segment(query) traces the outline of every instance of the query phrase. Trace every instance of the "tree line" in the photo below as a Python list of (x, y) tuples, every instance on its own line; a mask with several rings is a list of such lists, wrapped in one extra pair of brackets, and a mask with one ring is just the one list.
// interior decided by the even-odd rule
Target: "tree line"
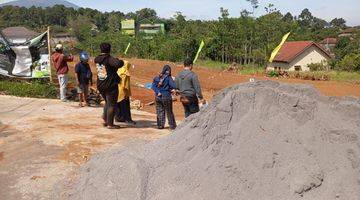
[[(260, 9), (257, 0), (248, 0), (252, 6), (252, 10), (241, 10), (238, 17), (230, 17), (227, 8), (220, 8), (218, 20), (189, 20), (179, 11), (171, 19), (163, 19), (157, 16), (156, 10), (148, 8), (126, 14), (118, 11), (108, 12), (101, 12), (97, 10), (88, 8), (73, 9), (58, 5), (50, 8), (23, 8), (8, 6), (0, 8), (0, 28), (21, 25), (37, 30), (43, 30), (50, 24), (55, 32), (69, 32), (78, 38), (79, 42), (76, 47), (82, 50), (86, 50), (93, 54), (99, 53), (98, 47), (101, 42), (106, 41), (111, 42), (116, 53), (121, 55), (130, 41), (131, 46), (127, 56), (152, 59), (175, 61), (180, 61), (187, 57), (194, 57), (200, 42), (204, 40), (206, 45), (201, 55), (201, 59), (209, 59), (226, 63), (235, 62), (244, 65), (266, 66), (271, 51), (276, 47), (284, 34), (291, 31), (289, 41), (304, 40), (310, 40), (318, 42), (328, 37), (337, 37), (343, 30), (347, 28), (345, 19), (336, 18), (328, 22), (314, 16), (308, 9), (304, 9), (299, 16), (294, 16), (290, 13), (282, 14), (272, 3), (265, 7), (266, 14), (255, 18), (253, 14), (255, 10)], [(336, 57), (330, 63), (333, 69), (352, 71), (360, 71), (360, 35), (359, 31), (351, 37), (339, 38), (338, 44), (334, 50)], [(135, 38), (121, 34), (121, 20), (130, 18), (140, 22), (145, 19), (165, 23), (166, 33), (154, 35), (150, 40), (147, 35), (138, 34)]]

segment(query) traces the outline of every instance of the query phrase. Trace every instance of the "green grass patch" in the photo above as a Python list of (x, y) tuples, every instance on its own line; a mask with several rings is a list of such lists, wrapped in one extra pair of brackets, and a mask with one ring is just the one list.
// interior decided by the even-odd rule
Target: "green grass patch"
[(333, 71), (329, 72), (330, 79), (336, 81), (346, 81), (355, 82), (360, 81), (360, 72), (353, 72), (337, 71)]
[[(225, 63), (217, 61), (207, 60), (198, 60), (195, 65), (198, 66), (214, 69), (224, 70), (229, 69), (227, 68), (231, 65), (229, 63)], [(260, 67), (251, 65), (242, 65), (238, 64), (239, 71), (238, 72), (243, 75), (247, 75), (260, 74), (264, 73), (264, 69)]]
[[(296, 79), (323, 81), (327, 81), (331, 80), (331, 81), (352, 82), (360, 82), (360, 73), (358, 72), (335, 71), (304, 71), (300, 72), (293, 71), (285, 73), (285, 77)], [(274, 71), (271, 71), (266, 74), (270, 77), (276, 77), (280, 76), (278, 72)]]
[(198, 60), (195, 64), (195, 66), (199, 66), (204, 67), (216, 69), (223, 69), (221, 70), (228, 69), (226, 68), (230, 65), (229, 64), (217, 61), (207, 60)]
[(240, 72), (239, 70), (240, 74), (245, 75), (263, 74), (264, 73), (264, 69), (256, 66), (244, 66), (242, 70), (241, 68)]
[(0, 93), (2, 94), (15, 96), (24, 97), (45, 98), (56, 98), (57, 96), (57, 90), (55, 85), (41, 81), (35, 80), (27, 82), (23, 81), (4, 80), (0, 80)]

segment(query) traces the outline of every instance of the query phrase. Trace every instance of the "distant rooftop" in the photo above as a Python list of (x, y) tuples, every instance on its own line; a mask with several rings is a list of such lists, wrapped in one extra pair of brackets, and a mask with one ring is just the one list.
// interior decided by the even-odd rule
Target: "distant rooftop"
[(326, 38), (319, 43), (321, 44), (337, 44), (338, 43), (338, 39), (336, 38)]
[(31, 38), (36, 36), (40, 34), (36, 32), (35, 32), (24, 27), (18, 26), (16, 27), (9, 27), (2, 30), (3, 35), (8, 38), (12, 39), (21, 38)]
[(360, 29), (356, 27), (351, 27), (353, 28), (348, 28), (342, 31), (343, 34), (347, 34), (354, 33), (360, 30)]

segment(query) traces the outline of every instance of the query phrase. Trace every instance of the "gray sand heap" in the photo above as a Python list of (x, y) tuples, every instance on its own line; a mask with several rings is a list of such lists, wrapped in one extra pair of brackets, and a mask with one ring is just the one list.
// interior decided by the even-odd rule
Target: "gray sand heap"
[(216, 95), (208, 107), (185, 121), (172, 135), (131, 150), (119, 150), (95, 156), (81, 171), (69, 198), (74, 199), (164, 200), (290, 200), (294, 199), (311, 200), (329, 200), (333, 199), (360, 200), (360, 100), (353, 98), (331, 98), (320, 95), (313, 87), (306, 85), (291, 85), (268, 81), (260, 81), (253, 83), (241, 84), (225, 89)]

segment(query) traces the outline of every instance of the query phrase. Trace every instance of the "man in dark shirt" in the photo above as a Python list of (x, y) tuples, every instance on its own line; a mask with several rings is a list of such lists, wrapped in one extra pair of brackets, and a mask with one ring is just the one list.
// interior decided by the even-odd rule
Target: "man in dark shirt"
[(176, 78), (176, 86), (181, 96), (181, 101), (183, 105), (185, 112), (185, 117), (187, 117), (198, 112), (199, 112), (199, 100), (205, 105), (206, 101), (203, 97), (199, 80), (197, 74), (192, 71), (193, 67), (193, 61), (190, 59), (186, 59), (184, 62), (184, 69), (180, 72)]
[(118, 96), (118, 85), (120, 82), (120, 78), (117, 73), (117, 70), (122, 67), (123, 67), (124, 63), (123, 61), (113, 57), (110, 55), (111, 49), (111, 45), (108, 43), (102, 43), (100, 46), (101, 51), (101, 55), (97, 56), (95, 59), (97, 70), (97, 75), (98, 79), (97, 83), (97, 87), (102, 96), (105, 100), (104, 113), (103, 112), (104, 126), (110, 129), (117, 129), (121, 127), (114, 125), (114, 109), (116, 105)]
[(81, 52), (79, 58), (80, 56), (80, 62), (76, 64), (75, 68), (75, 72), (78, 85), (79, 105), (80, 107), (84, 107), (83, 103), (88, 106), (87, 98), (89, 93), (89, 84), (93, 85), (92, 78), (92, 74), (90, 66), (88, 63), (89, 59), (89, 55), (85, 52)]

